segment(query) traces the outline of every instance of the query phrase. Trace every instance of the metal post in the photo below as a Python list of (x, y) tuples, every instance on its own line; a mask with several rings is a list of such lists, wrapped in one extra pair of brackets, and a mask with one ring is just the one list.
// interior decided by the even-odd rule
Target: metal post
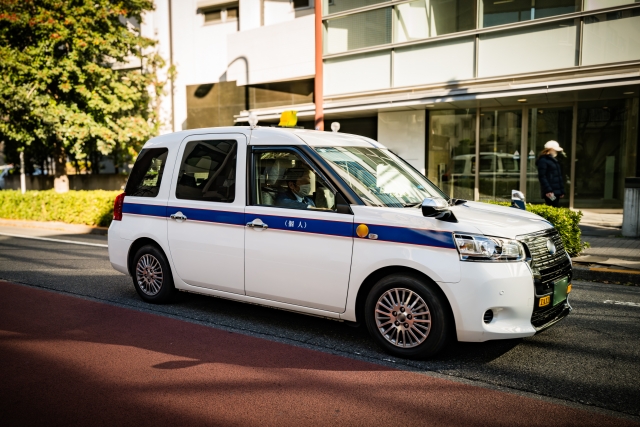
[(26, 193), (26, 180), (25, 176), (24, 157), (24, 151), (20, 151), (20, 156), (19, 154), (20, 162), (20, 177), (21, 193), (24, 194)]
[(479, 201), (479, 181), (480, 177), (479, 172), (480, 143), (480, 109), (479, 106), (476, 110), (476, 118), (475, 157), (475, 166), (474, 189), (474, 201)]
[(527, 183), (527, 171), (528, 160), (527, 147), (528, 138), (529, 120), (529, 111), (528, 107), (523, 107), (522, 114), (521, 142), (520, 153), (520, 190), (526, 197)]
[(578, 116), (578, 106), (577, 102), (574, 102), (573, 109), (572, 132), (571, 141), (570, 182), (569, 209), (574, 209), (575, 178), (575, 170), (576, 156), (577, 138)]
[(315, 0), (315, 74), (314, 87), (315, 109), (315, 129), (322, 131), (324, 130), (323, 97), (323, 42), (322, 38), (323, 34), (322, 9), (323, 0)]

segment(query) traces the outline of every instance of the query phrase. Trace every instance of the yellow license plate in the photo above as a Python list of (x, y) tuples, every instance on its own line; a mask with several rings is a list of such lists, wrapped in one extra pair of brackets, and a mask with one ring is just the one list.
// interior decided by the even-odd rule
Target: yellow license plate
[(550, 295), (542, 297), (539, 300), (539, 307), (541, 307), (546, 306), (550, 304)]

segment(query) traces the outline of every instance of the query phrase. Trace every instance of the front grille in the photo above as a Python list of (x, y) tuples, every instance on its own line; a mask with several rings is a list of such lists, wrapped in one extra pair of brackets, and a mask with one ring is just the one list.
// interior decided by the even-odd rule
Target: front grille
[[(532, 324), (537, 327), (552, 320), (558, 313), (562, 312), (564, 304), (559, 304), (555, 307), (546, 306), (542, 307), (539, 306), (539, 297), (547, 295), (553, 295), (554, 283), (558, 280), (568, 276), (571, 281), (572, 271), (571, 264), (568, 258), (560, 237), (556, 229), (552, 228), (550, 229), (518, 237), (518, 240), (525, 245), (531, 259), (531, 266), (534, 273), (534, 282), (536, 298), (534, 300), (534, 311), (532, 319)], [(548, 240), (552, 241), (556, 248), (555, 254), (550, 254), (547, 245)]]

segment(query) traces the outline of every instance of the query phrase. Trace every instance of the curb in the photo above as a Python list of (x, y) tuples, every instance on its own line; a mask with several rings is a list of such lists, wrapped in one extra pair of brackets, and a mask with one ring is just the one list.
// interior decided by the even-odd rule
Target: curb
[(640, 286), (640, 270), (620, 269), (613, 269), (602, 267), (588, 267), (574, 264), (573, 269), (573, 279), (601, 282), (618, 282), (622, 284), (631, 284), (636, 286)]
[(60, 231), (71, 234), (79, 234), (108, 235), (108, 227), (102, 227), (92, 226), (77, 224), (69, 224), (61, 222), (36, 221), (24, 220), (2, 219), (0, 217), (0, 226), (10, 227), (29, 228), (47, 229), (48, 230)]

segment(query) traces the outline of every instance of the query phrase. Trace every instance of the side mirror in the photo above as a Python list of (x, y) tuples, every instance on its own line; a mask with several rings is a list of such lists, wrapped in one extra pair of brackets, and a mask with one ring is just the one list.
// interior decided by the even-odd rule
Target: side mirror
[(526, 210), (526, 202), (524, 194), (520, 191), (516, 190), (512, 190), (511, 203), (511, 207), (517, 208), (522, 210)]
[(425, 217), (431, 217), (435, 218), (439, 220), (450, 222), (458, 222), (456, 218), (453, 213), (449, 209), (449, 203), (445, 199), (438, 197), (431, 198), (426, 198), (422, 203), (422, 212)]

